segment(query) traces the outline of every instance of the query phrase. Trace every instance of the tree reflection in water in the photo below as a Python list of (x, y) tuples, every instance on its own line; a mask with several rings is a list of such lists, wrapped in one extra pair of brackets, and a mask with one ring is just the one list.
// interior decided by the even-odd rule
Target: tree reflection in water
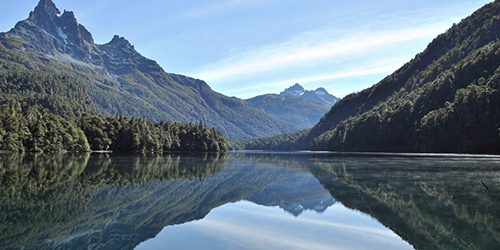
[(164, 227), (202, 219), (215, 207), (245, 199), (264, 206), (278, 206), (296, 217), (308, 209), (321, 212), (336, 202), (369, 215), (382, 223), (418, 249), (500, 249), (499, 197), (500, 159), (493, 157), (446, 155), (397, 155), (375, 154), (301, 153), (262, 153), (248, 152), (240, 154), (176, 154), (139, 156), (95, 155), (34, 156), (0, 155), (0, 220), (0, 244), (6, 248), (45, 249), (57, 248), (132, 249), (145, 240), (155, 237)]

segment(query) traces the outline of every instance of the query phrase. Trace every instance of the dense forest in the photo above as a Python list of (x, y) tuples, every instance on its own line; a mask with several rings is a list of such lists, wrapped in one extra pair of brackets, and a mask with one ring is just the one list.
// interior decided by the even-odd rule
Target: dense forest
[(80, 152), (89, 151), (89, 145), (83, 131), (77, 127), (75, 123), (56, 115), (28, 107), (23, 111), (19, 103), (14, 102), (9, 104), (0, 105), (0, 150), (5, 150), (18, 152), (23, 151), (48, 151), (52, 152), (69, 151), (76, 151)]
[(34, 108), (45, 108), (56, 114), (63, 116), (80, 116), (84, 113), (96, 114), (96, 110), (95, 106), (90, 97), (79, 82), (68, 76), (58, 75), (31, 69), (25, 66), (25, 64), (30, 65), (28, 60), (23, 61), (23, 57), (0, 49), (0, 105), (9, 103), (13, 101), (19, 102), (23, 107), (30, 106)]
[(154, 122), (148, 121), (144, 118), (135, 118), (120, 116), (115, 117), (100, 115), (83, 115), (77, 122), (78, 126), (82, 129), (87, 137), (91, 149), (98, 150), (111, 150), (117, 152), (130, 152), (181, 151), (219, 152), (227, 150), (226, 140), (222, 133), (216, 129), (204, 125), (202, 120), (200, 123), (182, 123), (167, 121), (169, 122)]
[[(83, 97), (79, 100), (90, 100), (89, 104), (94, 111), (101, 114), (110, 115), (120, 114), (131, 117), (143, 117), (151, 121), (199, 122), (201, 120), (210, 127), (215, 127), (230, 139), (247, 139), (268, 136), (300, 130), (301, 127), (276, 118), (261, 111), (244, 105), (242, 101), (213, 91), (206, 82), (186, 76), (168, 73), (156, 62), (141, 55), (128, 40), (122, 37), (116, 36), (107, 44), (95, 44), (91, 34), (84, 26), (78, 23), (75, 14), (70, 11), (63, 11), (64, 19), (57, 16), (60, 12), (52, 1), (41, 1), (28, 18), (17, 23), (15, 27), (8, 32), (0, 33), (0, 58), (16, 64), (22, 69), (28, 70), (39, 77), (41, 72), (57, 75), (52, 82), (56, 84), (65, 77), (73, 79), (70, 90), (76, 87), (84, 89), (90, 98)], [(45, 101), (54, 97), (58, 90), (65, 91), (63, 86), (52, 87), (46, 84), (32, 104)], [(33, 88), (13, 89), (22, 94), (29, 92), (31, 96), (35, 96)], [(69, 40), (60, 37), (58, 29), (65, 30)], [(72, 112), (81, 114), (80, 109)], [(28, 98), (19, 102), (29, 102)], [(17, 84), (13, 81), (9, 84)]]
[(205, 126), (202, 122), (198, 123), (154, 122), (148, 121), (143, 118), (135, 118), (119, 116), (114, 117), (101, 115), (90, 115), (84, 114), (79, 118), (63, 117), (47, 112), (43, 109), (35, 109), (29, 106), (23, 110), (18, 102), (0, 105), (0, 150), (5, 150), (19, 152), (26, 151), (65, 152), (63, 151), (82, 152), (93, 150), (112, 150), (116, 152), (148, 152), (171, 151), (213, 151), (218, 152), (227, 150), (225, 137), (216, 129)]
[(317, 125), (308, 131), (249, 141), (240, 147), (256, 149), (280, 149), (284, 147), (279, 142), (292, 137), (292, 142), (286, 142), (289, 149), (306, 149), (340, 151), (430, 152), (483, 153), (500, 154), (500, 138), (499, 134), (500, 120), (499, 104), (500, 98), (500, 1), (496, 1), (480, 9), (433, 40), (425, 50), (401, 68), (372, 87), (347, 96), (333, 106)]
[(121, 116), (97, 115), (96, 107), (80, 82), (74, 79), (80, 79), (77, 74), (73, 75), (50, 73), (39, 71), (40, 59), (31, 59), (4, 49), (0, 49), (0, 150), (5, 150), (18, 152), (23, 151), (50, 152), (75, 151), (82, 152), (92, 150), (112, 150), (116, 152), (187, 151), (227, 151), (227, 145), (222, 133), (215, 129), (205, 126), (203, 122), (197, 123), (157, 122), (147, 121), (144, 117), (138, 118)]

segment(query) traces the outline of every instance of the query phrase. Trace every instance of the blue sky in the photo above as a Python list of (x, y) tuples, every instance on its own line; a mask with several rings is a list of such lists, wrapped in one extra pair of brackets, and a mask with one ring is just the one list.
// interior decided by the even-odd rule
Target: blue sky
[[(184, 0), (149, 0), (143, 1), (115, 0), (103, 1), (53, 0), (60, 10), (74, 11), (78, 21), (92, 33), (97, 44), (108, 43), (115, 34), (126, 37), (141, 54), (158, 62), (167, 72), (181, 74), (204, 80), (215, 90), (226, 95), (247, 98), (266, 93), (278, 93), (297, 82), (307, 89), (325, 88), (334, 95), (340, 97), (372, 86), (410, 60), (418, 53), (423, 51), (433, 38), (490, 1), (480, 0), (444, 0), (374, 1), (358, 0), (348, 1), (326, 0), (222, 0), (218, 1)], [(37, 4), (39, 0), (2, 0), (4, 11), (0, 18), (0, 32), (8, 31), (17, 21), (24, 20)]]

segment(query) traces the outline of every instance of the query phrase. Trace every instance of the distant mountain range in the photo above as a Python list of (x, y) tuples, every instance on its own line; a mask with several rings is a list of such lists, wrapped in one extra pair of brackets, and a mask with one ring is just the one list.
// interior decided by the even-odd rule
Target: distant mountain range
[(334, 96), (328, 93), (324, 88), (320, 87), (313, 91), (311, 90), (306, 90), (300, 85), (298, 83), (286, 89), (279, 94), (282, 96), (292, 96), (300, 99), (319, 103), (330, 107), (340, 100), (340, 98)]
[(496, 154), (500, 153), (500, 24), (500, 1), (496, 1), (478, 10), (433, 40), (425, 50), (392, 74), (370, 88), (347, 96), (334, 105), (330, 111), (309, 131), (253, 141), (249, 143), (247, 148), (270, 149), (305, 149), (343, 151), (422, 152), (489, 153)]
[[(87, 98), (85, 104), (93, 106), (85, 109), (111, 115), (119, 114), (127, 116), (142, 117), (155, 121), (163, 121), (198, 122), (203, 120), (206, 125), (215, 127), (229, 138), (238, 139), (267, 136), (300, 130), (299, 126), (285, 122), (263, 112), (244, 105), (242, 101), (223, 95), (212, 90), (204, 81), (180, 75), (167, 73), (154, 61), (143, 56), (135, 50), (133, 45), (123, 37), (115, 36), (109, 43), (101, 45), (95, 44), (91, 33), (82, 25), (78, 23), (73, 12), (69, 11), (60, 12), (51, 0), (41, 0), (26, 20), (18, 22), (14, 28), (5, 33), (0, 33), (0, 60), (9, 66), (8, 71), (27, 72), (44, 72), (48, 74), (67, 77), (82, 87), (91, 99), (89, 103)], [(71, 101), (70, 95), (45, 89), (46, 85), (41, 84), (38, 88), (30, 86), (30, 91), (48, 93), (57, 96), (58, 103), (40, 104), (45, 107), (64, 106)], [(3, 92), (5, 100), (17, 100), (22, 97), (22, 89), (13, 95), (9, 92)], [(71, 113), (82, 113), (81, 109)], [(72, 103), (71, 107), (79, 106)]]
[(330, 94), (323, 88), (319, 88), (314, 91), (308, 91), (298, 84), (295, 85), (286, 89), (278, 95), (276, 94), (267, 94), (244, 100), (244, 103), (250, 107), (263, 111), (276, 118), (296, 125), (302, 128), (310, 128), (317, 124), (321, 118), (328, 112), (333, 104), (340, 99)]

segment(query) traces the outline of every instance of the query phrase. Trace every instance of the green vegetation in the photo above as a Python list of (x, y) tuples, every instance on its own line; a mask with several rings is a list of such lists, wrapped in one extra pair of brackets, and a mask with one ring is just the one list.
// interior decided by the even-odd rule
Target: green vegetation
[[(14, 101), (20, 103), (22, 107), (30, 106), (36, 109), (40, 108), (44, 108), (55, 114), (63, 116), (80, 116), (84, 113), (96, 113), (95, 106), (91, 99), (81, 85), (71, 77), (52, 74), (30, 69), (17, 62), (22, 62), (23, 58), (13, 53), (9, 53), (0, 49), (0, 86), (0, 105), (10, 103)], [(26, 66), (31, 67), (29, 63), (26, 60)]]
[[(207, 127), (202, 123), (152, 122), (145, 119), (147, 113), (141, 115), (140, 109), (136, 112), (140, 118), (126, 117), (121, 115), (116, 117), (101, 115), (96, 115), (96, 106), (80, 83), (91, 79), (87, 74), (93, 70), (80, 65), (59, 62), (43, 55), (33, 58), (13, 52), (0, 45), (0, 150), (19, 151), (33, 151), (60, 152), (64, 151), (81, 152), (92, 150), (106, 150), (133, 152), (172, 151), (227, 151), (227, 145), (222, 133), (215, 129)], [(103, 89), (98, 86), (103, 99), (111, 101), (116, 99)], [(123, 103), (118, 102), (105, 104), (109, 107), (120, 107)], [(97, 80), (101, 80), (109, 85), (113, 82), (106, 82), (102, 76), (93, 76)], [(110, 113), (111, 109), (103, 113)]]
[[(261, 111), (250, 108), (239, 100), (214, 92), (204, 81), (180, 75), (166, 73), (155, 61), (145, 58), (124, 38), (116, 37), (109, 43), (102, 45), (94, 44), (91, 38), (81, 42), (79, 46), (70, 48), (57, 38), (57, 34), (50, 35), (50, 31), (44, 31), (34, 23), (52, 22), (53, 20), (24, 21), (7, 33), (0, 33), (0, 58), (13, 64), (23, 72), (28, 71), (32, 74), (55, 78), (55, 87), (46, 85), (38, 87), (29, 88), (31, 96), (39, 94), (39, 99), (23, 98), (26, 88), (16, 90), (20, 95), (0, 89), (6, 96), (6, 100), (14, 99), (24, 104), (38, 105), (53, 110), (49, 105), (42, 105), (46, 102), (55, 103), (51, 98), (64, 92), (58, 83), (63, 81), (75, 88), (84, 89), (90, 98), (84, 97), (69, 96), (73, 103), (85, 100), (88, 106), (83, 113), (81, 110), (71, 111), (77, 116), (86, 113), (110, 115), (118, 114), (131, 117), (143, 117), (151, 121), (203, 122), (211, 127), (215, 127), (230, 139), (245, 139), (268, 136), (300, 130), (299, 126), (277, 119)], [(6, 89), (17, 89), (11, 87), (16, 82), (8, 82)], [(65, 99), (57, 103), (64, 103), (71, 107), (70, 101)], [(64, 115), (58, 112), (72, 109), (66, 108), (56, 112), (55, 114)], [(66, 54), (60, 54), (64, 50)]]
[(19, 152), (22, 151), (42, 151), (57, 152), (66, 151), (83, 152), (89, 150), (89, 145), (83, 131), (77, 127), (74, 123), (69, 120), (53, 114), (44, 112), (43, 110), (39, 111), (28, 107), (23, 111), (19, 103), (4, 104), (0, 106), (0, 150), (6, 150)]
[(204, 152), (208, 151), (215, 152), (226, 151), (227, 147), (225, 138), (220, 131), (214, 128), (210, 128), (206, 126), (201, 122), (198, 124), (194, 123), (160, 122), (152, 122), (148, 121), (144, 118), (133, 118), (120, 116), (114, 117), (99, 115), (85, 115), (77, 122), (79, 126), (85, 133), (89, 139), (90, 148), (94, 150), (111, 150), (117, 152), (146, 152), (169, 151), (193, 151)]
[(303, 149), (304, 139), (310, 131), (310, 129), (306, 129), (298, 132), (283, 134), (270, 137), (246, 140), (233, 140), (229, 142), (229, 149), (240, 150), (244, 149), (249, 150), (299, 150)]
[[(500, 98), (500, 32), (500, 0), (487, 5), (441, 35), (428, 45), (427, 49), (401, 68), (372, 87), (346, 97), (334, 105), (318, 124), (309, 131), (304, 131), (289, 149), (306, 149), (340, 151), (432, 152), (481, 153), (500, 154), (500, 138), (499, 134), (500, 120), (499, 104)], [(278, 149), (282, 146), (273, 142), (286, 139), (282, 135), (273, 138), (251, 141), (247, 145), (258, 145), (267, 149)]]
[(143, 118), (117, 117), (112, 117), (100, 115), (84, 115), (80, 118), (65, 118), (46, 112), (42, 109), (38, 110), (28, 107), (23, 111), (18, 102), (0, 105), (0, 150), (5, 150), (18, 152), (23, 151), (35, 151), (58, 152), (68, 151), (73, 152), (83, 152), (91, 150), (112, 150), (116, 152), (147, 152), (170, 151), (207, 151), (218, 152), (227, 150), (226, 140), (218, 130), (205, 126), (202, 121), (198, 124), (191, 123), (155, 122), (148, 121)]

